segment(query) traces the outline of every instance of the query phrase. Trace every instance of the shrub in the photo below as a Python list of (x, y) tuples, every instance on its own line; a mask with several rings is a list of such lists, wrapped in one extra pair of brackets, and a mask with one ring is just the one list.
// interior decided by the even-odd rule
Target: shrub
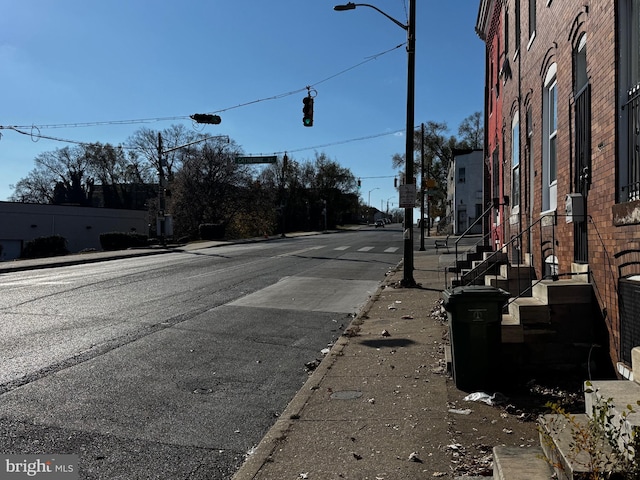
[(206, 240), (219, 240), (225, 238), (225, 224), (215, 224), (207, 223), (205, 224), (199, 224), (199, 235), (201, 239)]
[(26, 242), (21, 254), (21, 258), (42, 258), (65, 255), (69, 253), (66, 245), (67, 241), (64, 237), (57, 235), (41, 237)]
[(146, 235), (129, 232), (108, 232), (100, 235), (100, 241), (102, 249), (106, 251), (122, 250), (125, 249), (139, 247), (144, 247), (148, 245), (148, 238)]
[[(585, 478), (589, 480), (619, 479), (623, 480), (640, 478), (640, 466), (637, 459), (638, 441), (635, 430), (627, 428), (626, 420), (629, 415), (635, 413), (634, 406), (628, 405), (617, 415), (612, 414), (613, 398), (603, 398), (597, 395), (597, 401), (593, 404), (591, 414), (586, 424), (579, 423), (575, 416), (556, 403), (548, 402), (547, 406), (555, 416), (552, 420), (546, 422), (546, 429), (540, 423), (539, 430), (545, 444), (554, 449), (553, 439), (547, 430), (556, 433), (568, 427), (571, 437), (569, 460), (585, 467), (589, 472)], [(589, 380), (585, 384), (585, 393), (598, 393)], [(547, 458), (552, 467), (563, 469), (561, 464)], [(635, 404), (640, 407), (640, 399)]]

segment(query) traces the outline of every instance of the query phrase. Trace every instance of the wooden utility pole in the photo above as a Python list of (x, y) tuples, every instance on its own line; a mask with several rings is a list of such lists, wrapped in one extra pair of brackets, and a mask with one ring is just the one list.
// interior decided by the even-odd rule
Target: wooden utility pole
[(158, 134), (158, 170), (159, 176), (158, 199), (158, 210), (159, 232), (161, 244), (165, 246), (165, 213), (166, 205), (164, 188), (165, 184), (163, 152), (162, 139), (160, 131)]

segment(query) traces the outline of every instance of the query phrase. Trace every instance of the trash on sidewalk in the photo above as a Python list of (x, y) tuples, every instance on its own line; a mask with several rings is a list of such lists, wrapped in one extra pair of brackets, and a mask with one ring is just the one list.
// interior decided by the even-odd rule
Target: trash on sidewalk
[(411, 461), (419, 463), (423, 463), (421, 459), (418, 456), (417, 452), (412, 452), (409, 456), (408, 460)]
[(464, 401), (477, 401), (485, 403), (491, 406), (495, 406), (503, 404), (507, 401), (507, 397), (499, 392), (497, 392), (492, 395), (482, 392), (476, 392), (471, 394), (470, 394), (463, 398)]
[(470, 409), (449, 409), (448, 412), (463, 415), (468, 415), (472, 413), (472, 410)]

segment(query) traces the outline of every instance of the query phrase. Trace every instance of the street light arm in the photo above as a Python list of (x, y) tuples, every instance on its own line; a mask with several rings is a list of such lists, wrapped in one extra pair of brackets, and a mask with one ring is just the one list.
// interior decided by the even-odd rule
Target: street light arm
[(361, 3), (355, 4), (350, 2), (345, 5), (339, 5), (334, 7), (334, 10), (338, 11), (349, 10), (354, 9), (359, 6), (363, 6), (371, 8), (375, 10), (387, 18), (406, 31), (408, 30), (409, 26), (400, 22), (396, 19), (392, 17), (374, 5)]

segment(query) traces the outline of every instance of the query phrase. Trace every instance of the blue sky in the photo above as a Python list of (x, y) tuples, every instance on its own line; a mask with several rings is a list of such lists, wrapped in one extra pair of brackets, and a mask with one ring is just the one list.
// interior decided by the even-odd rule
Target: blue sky
[[(329, 0), (185, 0), (180, 2), (143, 0), (23, 0), (4, 3), (0, 25), (0, 126), (37, 126), (40, 134), (67, 140), (120, 144), (141, 127), (160, 130), (176, 124), (192, 125), (189, 114), (217, 112), (223, 123), (205, 126), (201, 133), (230, 136), (247, 154), (266, 155), (288, 153), (289, 157), (302, 162), (322, 152), (362, 179), (361, 198), (378, 208), (397, 207), (398, 197), (392, 178), (401, 172), (392, 168), (391, 157), (405, 150), (407, 58), (405, 47), (406, 32), (370, 7), (337, 13), (332, 6), (345, 2)], [(484, 44), (474, 32), (479, 0), (417, 0), (415, 125), (429, 121), (445, 122), (454, 136), (462, 119), (483, 108)], [(39, 153), (70, 145), (61, 141), (34, 139), (5, 128), (0, 130), (0, 200), (6, 200), (17, 182), (35, 167), (34, 159)], [(407, 0), (377, 0), (375, 6), (405, 24), (408, 16)], [(313, 128), (302, 126), (302, 100), (309, 85), (316, 90)]]

